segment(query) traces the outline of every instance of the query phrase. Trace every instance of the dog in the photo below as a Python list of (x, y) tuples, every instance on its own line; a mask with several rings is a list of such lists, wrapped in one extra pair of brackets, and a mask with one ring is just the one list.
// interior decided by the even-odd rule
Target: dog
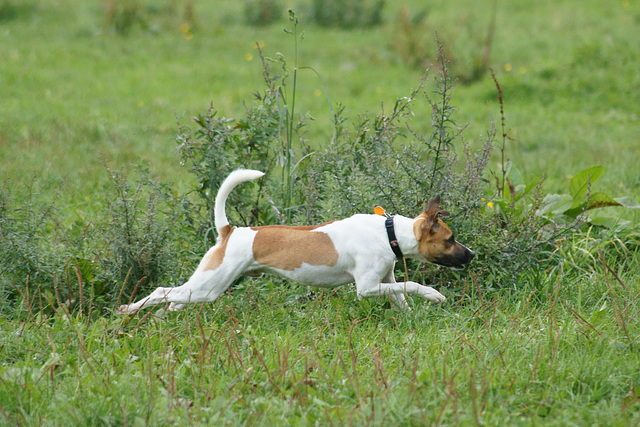
[(358, 298), (388, 296), (395, 306), (409, 310), (405, 295), (418, 295), (434, 303), (443, 303), (447, 299), (433, 288), (412, 281), (396, 282), (394, 275), (395, 260), (405, 257), (455, 268), (462, 268), (474, 259), (475, 253), (455, 240), (453, 233), (440, 217), (450, 214), (439, 209), (440, 197), (430, 198), (423, 213), (414, 218), (397, 215), (386, 218), (379, 215), (356, 214), (348, 218), (313, 226), (297, 226), (269, 225), (257, 227), (232, 227), (229, 223), (225, 211), (226, 200), (233, 189), (241, 183), (261, 178), (265, 174), (261, 171), (240, 169), (231, 173), (219, 188), (215, 203), (215, 224), (218, 234), (217, 243), (204, 256), (194, 274), (181, 286), (170, 288), (159, 287), (148, 296), (135, 303), (118, 307), (118, 314), (133, 314), (146, 307), (169, 302), (169, 310), (178, 310), (190, 303), (215, 301), (241, 274), (256, 276), (266, 272), (273, 273), (306, 285), (323, 288), (331, 288), (355, 282)]

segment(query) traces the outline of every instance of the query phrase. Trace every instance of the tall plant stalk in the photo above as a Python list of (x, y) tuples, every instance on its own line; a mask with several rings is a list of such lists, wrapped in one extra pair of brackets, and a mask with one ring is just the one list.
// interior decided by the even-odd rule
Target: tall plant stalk
[(501, 158), (501, 181), (499, 190), (501, 194), (501, 198), (504, 199), (505, 195), (505, 188), (507, 172), (506, 166), (505, 153), (506, 141), (509, 137), (506, 128), (506, 121), (504, 113), (504, 105), (502, 91), (501, 87), (493, 70), (491, 68), (490, 72), (496, 86), (500, 108), (501, 123), (502, 137), (502, 144), (500, 148)]
[(284, 163), (282, 172), (283, 192), (285, 195), (286, 213), (286, 220), (289, 224), (291, 220), (291, 205), (293, 201), (293, 192), (294, 180), (293, 175), (294, 171), (293, 164), (295, 160), (293, 153), (293, 149), (292, 142), (294, 134), (294, 123), (297, 85), (298, 59), (298, 25), (299, 21), (293, 10), (289, 10), (289, 20), (292, 24), (292, 30), (286, 29), (283, 30), (294, 38), (294, 53), (293, 84), (291, 98), (291, 107), (287, 109), (287, 103), (285, 95), (281, 89), (282, 98), (285, 104), (284, 113), (285, 128), (286, 140), (281, 144), (284, 149)]
[(429, 100), (432, 110), (432, 125), (434, 129), (431, 137), (428, 142), (430, 149), (435, 155), (431, 177), (430, 190), (438, 187), (436, 184), (438, 178), (436, 177), (442, 173), (444, 152), (448, 150), (457, 135), (450, 130), (448, 123), (454, 123), (451, 116), (456, 109), (450, 104), (452, 87), (448, 73), (448, 64), (444, 54), (444, 47), (440, 42), (436, 32), (436, 42), (438, 46), (438, 60), (440, 68), (440, 78), (437, 82), (437, 89), (435, 93), (440, 96), (439, 100)]
[(285, 106), (280, 111), (280, 123), (284, 124), (285, 140), (283, 140), (282, 131), (282, 125), (279, 132), (281, 145), (284, 152), (282, 156), (283, 163), (282, 174), (282, 185), (286, 214), (286, 222), (290, 224), (292, 217), (292, 207), (294, 200), (295, 170), (302, 160), (304, 160), (308, 155), (303, 157), (296, 162), (295, 156), (293, 150), (293, 143), (294, 135), (296, 130), (295, 119), (297, 91), (297, 75), (299, 70), (312, 70), (320, 80), (325, 89), (326, 93), (332, 120), (335, 124), (336, 116), (332, 106), (327, 85), (317, 71), (311, 67), (298, 67), (298, 42), (304, 38), (304, 33), (299, 33), (298, 27), (299, 21), (294, 11), (289, 9), (289, 20), (292, 25), (291, 29), (284, 28), (284, 31), (292, 36), (294, 40), (294, 64), (292, 72), (292, 92), (290, 98), (290, 104), (287, 104), (287, 99), (284, 92), (285, 82), (288, 72), (284, 58), (279, 57), (283, 64), (284, 73), (282, 84), (279, 89), (280, 96)]

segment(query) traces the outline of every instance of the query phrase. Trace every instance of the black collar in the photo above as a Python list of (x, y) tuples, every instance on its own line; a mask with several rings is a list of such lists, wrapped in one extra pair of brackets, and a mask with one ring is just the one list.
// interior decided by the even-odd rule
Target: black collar
[(391, 248), (398, 259), (402, 259), (403, 255), (396, 237), (394, 227), (394, 216), (391, 216), (386, 219), (385, 224), (389, 241)]

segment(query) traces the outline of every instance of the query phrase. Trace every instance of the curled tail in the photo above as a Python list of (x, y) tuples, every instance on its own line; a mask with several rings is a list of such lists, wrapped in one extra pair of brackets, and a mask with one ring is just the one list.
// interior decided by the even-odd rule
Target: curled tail
[(261, 177), (265, 174), (261, 171), (253, 170), (240, 169), (232, 172), (225, 180), (220, 187), (216, 197), (214, 215), (215, 213), (215, 226), (219, 236), (220, 236), (222, 228), (230, 224), (229, 223), (226, 214), (226, 201), (229, 195), (234, 188), (243, 182), (253, 180)]

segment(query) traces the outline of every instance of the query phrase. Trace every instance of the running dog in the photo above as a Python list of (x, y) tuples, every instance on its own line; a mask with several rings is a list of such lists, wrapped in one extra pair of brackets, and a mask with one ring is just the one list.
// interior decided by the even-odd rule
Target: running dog
[(397, 283), (393, 273), (396, 259), (407, 257), (455, 268), (462, 268), (474, 258), (475, 253), (455, 240), (453, 233), (440, 217), (450, 214), (439, 209), (440, 197), (436, 196), (428, 201), (425, 211), (413, 219), (398, 215), (386, 218), (379, 215), (356, 214), (348, 218), (313, 226), (294, 226), (272, 225), (256, 227), (234, 227), (229, 224), (225, 211), (226, 200), (233, 189), (241, 183), (263, 177), (263, 172), (252, 170), (236, 170), (229, 175), (220, 187), (215, 204), (215, 224), (218, 234), (217, 244), (206, 253), (195, 272), (187, 282), (180, 286), (171, 288), (159, 287), (148, 296), (135, 303), (119, 307), (118, 314), (133, 314), (144, 308), (161, 303), (169, 303), (169, 310), (178, 310), (190, 303), (215, 301), (242, 274), (254, 276), (267, 272), (276, 274), (306, 285), (324, 288), (331, 288), (355, 282), (358, 298), (388, 296), (397, 307), (409, 309), (404, 296), (408, 294), (419, 295), (434, 303), (444, 302), (446, 298), (433, 288), (411, 281)]

